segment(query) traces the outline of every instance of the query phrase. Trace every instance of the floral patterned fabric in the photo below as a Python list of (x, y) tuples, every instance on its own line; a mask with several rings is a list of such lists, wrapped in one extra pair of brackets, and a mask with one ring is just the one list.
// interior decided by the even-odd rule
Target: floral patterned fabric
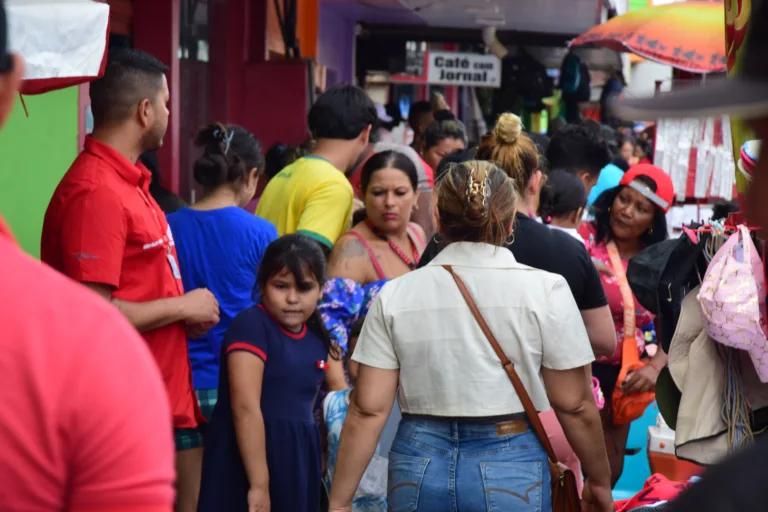
[(374, 299), (384, 285), (389, 280), (385, 279), (362, 285), (349, 278), (331, 278), (324, 284), (322, 297), (318, 308), (326, 328), (329, 332), (333, 341), (346, 353), (349, 339), (349, 335), (351, 328), (358, 319), (366, 315)]
[[(618, 282), (615, 277), (601, 273), (600, 276), (615, 326), (618, 340), (616, 352), (610, 357), (601, 357), (596, 360), (600, 363), (607, 363), (620, 366), (624, 332), (624, 304)], [(611, 263), (605, 242), (597, 242), (595, 238), (596, 230), (593, 224), (585, 223), (578, 229), (585, 241), (588, 252), (592, 258), (600, 261), (611, 269)], [(645, 346), (645, 338), (642, 327), (646, 327), (653, 322), (655, 315), (641, 306), (635, 298), (636, 332), (635, 336), (641, 355)], [(626, 271), (628, 260), (622, 259)]]
[[(351, 389), (328, 393), (323, 404), (323, 413), (327, 436), (327, 455), (326, 472), (322, 480), (326, 489), (330, 490), (335, 468), (341, 430), (349, 408)], [(352, 508), (353, 512), (384, 512), (388, 509), (386, 496), (376, 496), (363, 494), (358, 491), (353, 499)]]

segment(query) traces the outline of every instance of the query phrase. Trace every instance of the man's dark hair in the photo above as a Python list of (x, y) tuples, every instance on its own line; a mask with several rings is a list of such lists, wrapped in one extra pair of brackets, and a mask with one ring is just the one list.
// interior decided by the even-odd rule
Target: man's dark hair
[(117, 48), (109, 51), (108, 59), (103, 76), (90, 84), (91, 107), (95, 126), (125, 122), (132, 114), (133, 110), (142, 100), (147, 99), (154, 102), (159, 90), (163, 87), (163, 76), (169, 69), (166, 65), (148, 53), (139, 50), (123, 48)]
[(442, 140), (449, 139), (461, 140), (466, 145), (468, 139), (465, 126), (459, 121), (454, 119), (452, 120), (436, 120), (429, 124), (425, 130), (423, 135), (424, 141), (424, 149), (426, 150), (438, 145)]
[(413, 129), (414, 125), (419, 125), (419, 118), (425, 115), (432, 113), (432, 104), (428, 101), (420, 101), (413, 103), (410, 107), (408, 115), (408, 123)]
[(551, 138), (550, 142), (545, 154), (551, 169), (572, 169), (576, 172), (588, 172), (592, 175), (598, 175), (603, 168), (611, 162), (612, 158), (608, 145), (602, 135), (600, 125), (596, 123), (579, 123), (568, 125)]
[(363, 90), (353, 85), (343, 85), (328, 89), (327, 91), (320, 95), (309, 111), (308, 120), (309, 129), (315, 139), (354, 140), (369, 126), (375, 125), (378, 118), (376, 108), (373, 102)]

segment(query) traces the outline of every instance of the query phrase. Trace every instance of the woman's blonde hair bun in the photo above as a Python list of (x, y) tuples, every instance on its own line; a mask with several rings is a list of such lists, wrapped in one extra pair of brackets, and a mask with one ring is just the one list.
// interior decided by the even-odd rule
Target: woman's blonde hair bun
[(512, 144), (516, 143), (523, 129), (521, 118), (516, 115), (511, 113), (502, 113), (499, 117), (493, 130), (493, 134), (499, 142), (506, 144)]

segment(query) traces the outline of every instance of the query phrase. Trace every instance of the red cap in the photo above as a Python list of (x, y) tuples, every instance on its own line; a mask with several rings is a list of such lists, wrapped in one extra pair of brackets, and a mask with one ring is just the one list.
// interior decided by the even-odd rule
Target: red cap
[[(620, 182), (620, 186), (630, 186), (642, 194), (652, 202), (664, 212), (668, 212), (674, 200), (674, 187), (670, 176), (662, 169), (651, 164), (643, 164), (633, 165), (623, 176)], [(636, 182), (635, 180), (642, 175), (652, 180), (656, 186), (655, 192), (642, 181)]]

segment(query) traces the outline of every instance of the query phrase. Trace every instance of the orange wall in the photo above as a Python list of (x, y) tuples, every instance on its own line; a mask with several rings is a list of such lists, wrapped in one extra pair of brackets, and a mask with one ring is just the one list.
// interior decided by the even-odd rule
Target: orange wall
[[(316, 59), (317, 55), (318, 21), (319, 17), (319, 0), (297, 0), (297, 34), (302, 58)], [(268, 12), (267, 23), (267, 47), (271, 57), (285, 56), (285, 46), (284, 46), (274, 2), (268, 0), (267, 5)], [(280, 1), (281, 11), (284, 3)]]

